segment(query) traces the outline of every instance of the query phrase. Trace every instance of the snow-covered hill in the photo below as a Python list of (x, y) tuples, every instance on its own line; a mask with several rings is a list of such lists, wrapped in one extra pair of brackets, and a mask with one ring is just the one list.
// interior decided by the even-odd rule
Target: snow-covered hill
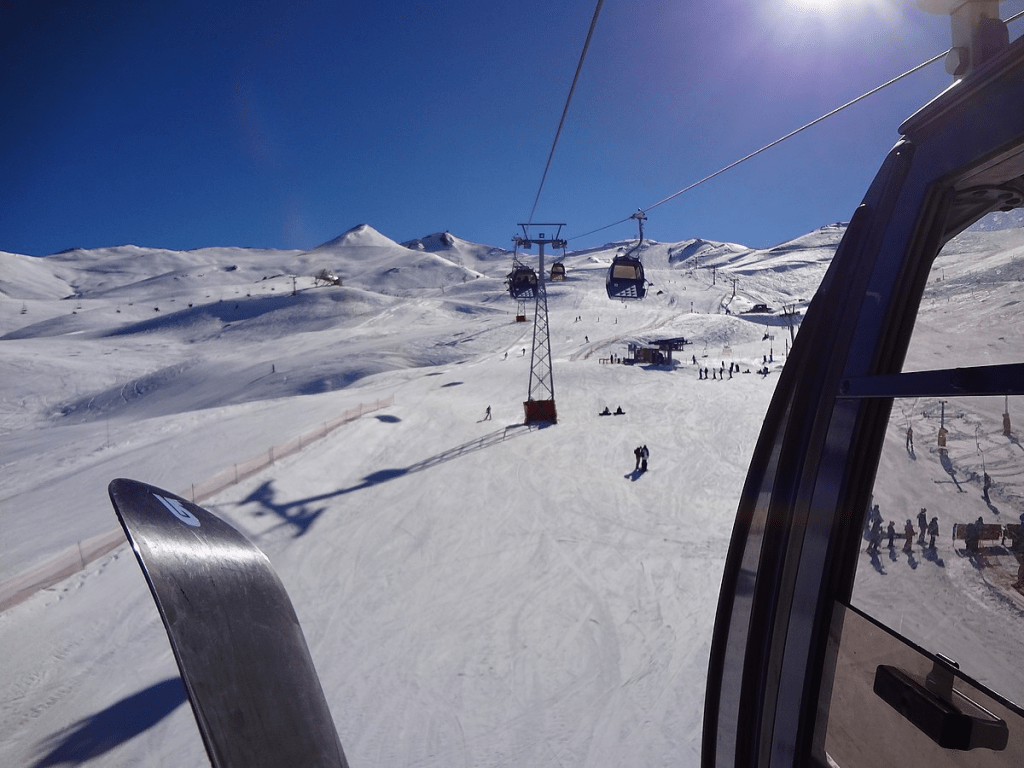
[[(642, 253), (653, 288), (643, 303), (610, 302), (603, 286), (608, 263), (635, 240), (565, 255), (567, 280), (547, 285), (558, 425), (539, 429), (523, 426), (533, 327), (515, 320), (516, 304), (503, 288), (511, 254), (443, 233), (400, 245), (364, 224), (309, 252), (212, 248), (180, 253), (128, 246), (34, 258), (0, 252), (0, 528), (3, 532), (0, 582), (7, 582), (117, 526), (105, 490), (110, 479), (125, 475), (180, 492), (363, 404), (394, 397), (394, 405), (371, 412), (203, 503), (247, 533), (271, 558), (293, 598), (352, 766), (611, 766), (697, 763), (707, 657), (722, 566), (747, 463), (790, 341), (845, 228), (836, 224), (766, 251), (693, 239), (670, 244), (646, 242)], [(0, 765), (203, 765), (205, 756), (157, 613), (132, 555), (122, 547), (0, 614), (0, 642), (6, 662), (0, 675)], [(953, 329), (941, 304), (972, 302), (974, 321), (1019, 322), (1021, 230), (964, 235), (958, 255), (939, 264), (920, 355), (941, 351)], [(867, 560), (859, 594), (894, 605), (931, 584), (928, 570), (895, 563), (880, 575)], [(635, 344), (682, 336), (691, 341), (673, 367), (608, 365)], [(968, 570), (949, 567), (944, 595), (983, 595), (984, 583)], [(996, 492), (1003, 517), (1018, 503), (1021, 473), (1008, 463)], [(927, 487), (942, 465), (922, 448), (915, 463), (895, 470), (922, 474), (906, 488)], [(651, 450), (651, 472), (635, 475), (632, 450), (643, 443)], [(706, 382), (696, 372), (732, 364), (741, 372)], [(957, 269), (958, 259), (985, 253), (985, 272)], [(1020, 343), (1008, 332), (990, 348), (1009, 355)], [(343, 286), (314, 284), (320, 269), (339, 275)], [(970, 450), (953, 455), (962, 473), (974, 470)], [(894, 440), (901, 440), (901, 409), (894, 408)], [(886, 512), (903, 502), (891, 493), (881, 501)], [(623, 416), (598, 416), (604, 406), (624, 408)], [(945, 539), (941, 557), (958, 562)], [(768, 377), (752, 374), (770, 358)]]

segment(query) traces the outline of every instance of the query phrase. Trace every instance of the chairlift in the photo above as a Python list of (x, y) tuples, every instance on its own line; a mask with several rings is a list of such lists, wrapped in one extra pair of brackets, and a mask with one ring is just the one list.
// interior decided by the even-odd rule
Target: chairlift
[(561, 262), (555, 262), (552, 266), (550, 276), (551, 281), (556, 282), (565, 280), (566, 272), (564, 264)]
[(639, 228), (639, 239), (637, 245), (625, 254), (614, 257), (608, 271), (606, 281), (606, 287), (609, 298), (624, 300), (641, 300), (645, 297), (647, 290), (647, 283), (642, 264), (638, 256), (634, 255), (639, 253), (643, 240), (643, 221), (647, 219), (642, 210), (630, 216), (637, 220)]

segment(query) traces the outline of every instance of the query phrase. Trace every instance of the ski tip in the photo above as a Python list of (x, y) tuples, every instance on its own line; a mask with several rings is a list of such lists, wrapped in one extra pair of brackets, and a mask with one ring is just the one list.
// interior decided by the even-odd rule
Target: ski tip
[(146, 579), (163, 623), (212, 765), (216, 767), (274, 768), (294, 765), (347, 766), (337, 731), (290, 598), (266, 555), (235, 528), (215, 514), (178, 495), (139, 481), (119, 477), (108, 484), (111, 501)]
[(177, 524), (183, 524), (192, 528), (201, 528), (203, 519), (221, 521), (200, 507), (176, 494), (139, 481), (119, 477), (108, 484), (108, 492), (116, 513), (126, 529), (132, 524), (138, 525), (145, 522), (147, 526), (173, 527)]

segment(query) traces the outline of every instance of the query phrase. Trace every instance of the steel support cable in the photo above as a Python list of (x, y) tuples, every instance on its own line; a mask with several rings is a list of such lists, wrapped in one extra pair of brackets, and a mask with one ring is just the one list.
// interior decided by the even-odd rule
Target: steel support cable
[(577, 84), (588, 48), (603, 4), (603, 0), (597, 0), (596, 6), (587, 36), (563, 110), (536, 195), (527, 221), (531, 224), (542, 191), (567, 114), (575, 88)]
[[(645, 213), (669, 201), (726, 172), (793, 137), (807, 129), (829, 118), (906, 77), (947, 56), (947, 50), (919, 64), (907, 71), (878, 86), (758, 149), (651, 205), (640, 210)], [(632, 216), (567, 239), (575, 240), (604, 230), (630, 220)], [(1016, 16), (1008, 20), (1014, 20)]]

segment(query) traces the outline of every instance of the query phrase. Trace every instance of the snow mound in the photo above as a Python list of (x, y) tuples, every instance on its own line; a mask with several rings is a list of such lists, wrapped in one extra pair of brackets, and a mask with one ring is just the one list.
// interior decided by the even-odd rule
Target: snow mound
[(379, 232), (370, 225), (363, 223), (352, 228), (336, 238), (320, 245), (313, 251), (334, 250), (338, 248), (357, 247), (368, 247), (401, 248), (399, 244)]
[(34, 257), (4, 252), (0, 252), (0, 296), (21, 300), (28, 299), (52, 299), (67, 296), (71, 289), (66, 281), (55, 274), (46, 260)]
[(494, 276), (507, 266), (506, 260), (511, 256), (510, 250), (476, 243), (460, 238), (446, 231), (403, 243), (405, 247), (416, 251), (434, 253), (454, 263), (479, 273)]

